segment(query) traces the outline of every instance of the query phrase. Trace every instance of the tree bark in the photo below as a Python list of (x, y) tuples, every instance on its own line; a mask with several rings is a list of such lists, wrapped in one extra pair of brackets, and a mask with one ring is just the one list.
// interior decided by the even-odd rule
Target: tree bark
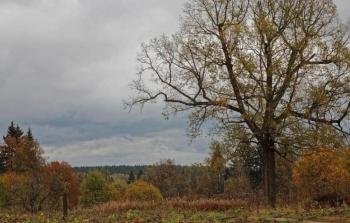
[(274, 146), (275, 146), (273, 142), (269, 141), (270, 142), (264, 143), (263, 149), (264, 157), (263, 155), (264, 167), (264, 193), (268, 200), (268, 204), (273, 208), (277, 207), (276, 206), (276, 173), (275, 154), (275, 150)]

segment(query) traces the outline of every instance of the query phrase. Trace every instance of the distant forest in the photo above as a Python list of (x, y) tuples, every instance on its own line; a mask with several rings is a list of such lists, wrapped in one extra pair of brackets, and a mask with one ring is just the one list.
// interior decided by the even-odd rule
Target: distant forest
[(75, 172), (86, 173), (91, 172), (89, 171), (97, 170), (102, 172), (106, 172), (110, 174), (128, 174), (131, 172), (138, 173), (139, 171), (143, 171), (149, 166), (145, 165), (139, 165), (135, 166), (127, 165), (114, 165), (112, 166), (104, 166), (86, 167), (75, 167), (73, 168)]
[[(151, 167), (151, 165), (114, 165), (112, 166), (105, 166), (85, 167), (75, 167), (73, 168), (75, 172), (86, 173), (87, 173), (93, 170), (97, 170), (103, 172), (111, 174), (125, 174), (127, 175), (131, 173), (131, 172), (135, 173), (144, 172), (147, 167)], [(186, 170), (186, 166), (184, 166), (176, 165), (176, 169), (182, 172), (185, 168)]]

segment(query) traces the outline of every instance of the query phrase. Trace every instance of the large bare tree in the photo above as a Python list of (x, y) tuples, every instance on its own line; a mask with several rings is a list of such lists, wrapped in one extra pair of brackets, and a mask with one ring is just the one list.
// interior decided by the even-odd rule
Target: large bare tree
[(190, 123), (193, 130), (198, 131), (204, 121), (213, 120), (219, 125), (238, 124), (249, 130), (262, 149), (264, 162), (264, 186), (270, 205), (274, 207), (276, 199), (275, 170), (275, 157), (279, 152), (279, 136), (287, 137), (291, 132), (288, 126), (296, 122), (304, 128), (312, 128), (319, 125), (331, 126), (340, 132), (347, 134), (350, 106), (350, 59), (348, 27), (339, 21), (335, 4), (330, 0), (191, 0), (185, 8), (180, 31), (170, 37), (162, 36), (144, 44), (139, 56), (140, 68), (138, 79), (132, 83), (137, 93), (130, 104), (142, 104), (159, 99), (165, 101), (167, 112), (191, 111)]

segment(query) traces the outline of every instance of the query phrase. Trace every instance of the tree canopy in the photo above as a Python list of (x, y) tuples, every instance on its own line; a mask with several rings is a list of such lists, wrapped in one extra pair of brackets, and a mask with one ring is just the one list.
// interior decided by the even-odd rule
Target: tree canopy
[(165, 114), (187, 111), (192, 112), (189, 118), (192, 131), (195, 135), (205, 121), (214, 120), (219, 126), (237, 125), (247, 130), (252, 136), (250, 140), (260, 145), (263, 152), (265, 192), (268, 196), (271, 206), (275, 205), (275, 154), (281, 154), (280, 147), (286, 137), (291, 137), (292, 128), (296, 126), (317, 131), (321, 128), (331, 128), (340, 133), (348, 136), (350, 104), (350, 73), (349, 28), (338, 20), (336, 7), (332, 0), (193, 0), (186, 4), (180, 31), (169, 37), (164, 35), (143, 45), (139, 58), (140, 69), (137, 79), (132, 83), (137, 93), (129, 105), (142, 104), (159, 99), (166, 101)]

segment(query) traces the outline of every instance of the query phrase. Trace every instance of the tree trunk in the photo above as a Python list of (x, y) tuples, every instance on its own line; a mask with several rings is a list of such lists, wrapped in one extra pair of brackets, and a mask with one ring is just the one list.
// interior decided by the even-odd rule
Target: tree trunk
[(266, 197), (267, 197), (269, 205), (273, 208), (277, 207), (276, 206), (276, 185), (275, 181), (276, 179), (276, 171), (275, 156), (274, 143), (270, 143), (264, 144), (263, 150), (264, 156), (263, 155), (264, 167), (264, 192)]
[(63, 219), (66, 220), (68, 216), (68, 197), (67, 193), (64, 193), (63, 198), (62, 196), (63, 202)]

